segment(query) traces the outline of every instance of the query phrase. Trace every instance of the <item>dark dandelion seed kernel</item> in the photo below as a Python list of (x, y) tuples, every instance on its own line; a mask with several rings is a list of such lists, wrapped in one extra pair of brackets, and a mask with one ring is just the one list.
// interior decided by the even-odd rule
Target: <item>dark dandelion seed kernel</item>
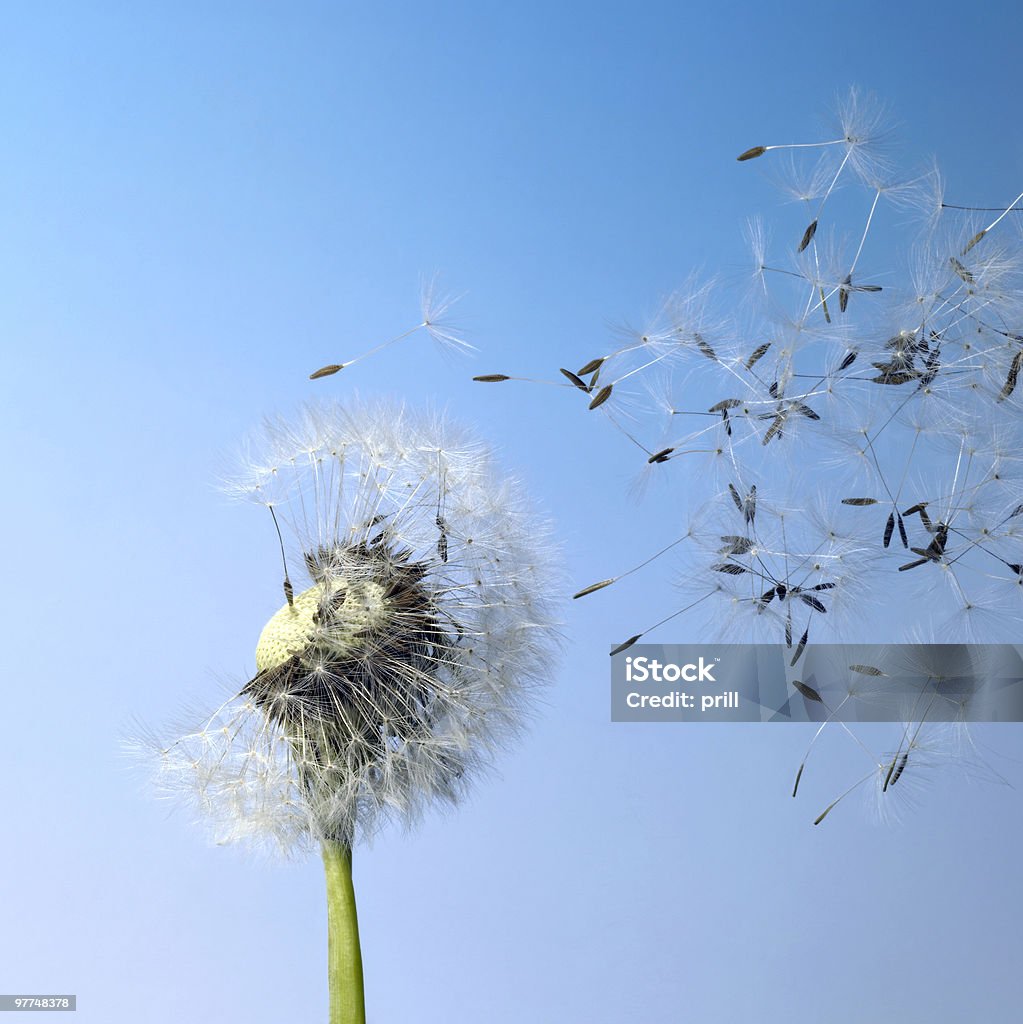
[(721, 550), (721, 554), (747, 554), (753, 549), (753, 543), (751, 539), (743, 536), (733, 535), (724, 535), (720, 539), (726, 543), (727, 547)]
[(882, 792), (887, 792), (887, 791), (898, 757), (895, 757), (890, 764), (882, 787)]
[(950, 257), (949, 260), (950, 265), (957, 276), (967, 284), (971, 284), (975, 283), (975, 279), (973, 275), (959, 260), (954, 257)]
[(729, 483), (728, 488), (736, 507), (740, 512), (743, 511), (743, 503), (736, 489), (733, 484)]
[(900, 572), (911, 570), (932, 560), (928, 558), (921, 558), (917, 560), (900, 566), (898, 570)]
[(792, 794), (793, 798), (796, 796), (800, 782), (805, 766), (805, 764), (801, 764), (797, 772)]
[(974, 236), (966, 245), (962, 250), (960, 255), (965, 256), (974, 246), (978, 244), (985, 235), (988, 229), (983, 229)]
[(894, 532), (895, 524), (895, 517), (894, 513), (890, 513), (887, 519), (883, 537), (883, 547), (887, 549), (888, 548)]
[(438, 515), (435, 521), (439, 531), (439, 536), (437, 546), (438, 554), (442, 562), (446, 563), (448, 560), (448, 548), (447, 525), (443, 516)]
[(699, 350), (703, 355), (712, 360), (717, 361), (717, 354), (713, 348), (698, 335), (696, 335), (695, 339)]
[(590, 585), (582, 589), (573, 595), (573, 599), (578, 599), (602, 589), (614, 583), (616, 578), (610, 578)]
[(800, 253), (806, 249), (814, 237), (817, 229), (818, 223), (816, 218), (806, 229), (797, 249), (797, 253)]
[(894, 786), (900, 777), (904, 770), (908, 761), (908, 752), (905, 752), (899, 757), (897, 766), (890, 780), (890, 785)]
[(827, 609), (818, 599), (807, 593), (800, 593), (799, 596), (802, 601), (810, 607), (821, 613), (826, 613)]
[(922, 375), (919, 370), (891, 370), (876, 377), (870, 378), (870, 382), (886, 385), (896, 386), (907, 383), (911, 381), (919, 379)]
[(613, 385), (606, 385), (599, 391), (594, 399), (590, 402), (589, 407), (590, 410), (596, 409), (610, 398), (613, 389)]
[(601, 367), (606, 357), (598, 357), (588, 362), (581, 368), (577, 372), (578, 376), (582, 377), (595, 372)]
[(778, 413), (774, 418), (772, 423), (766, 432), (762, 440), (762, 445), (766, 445), (777, 435), (779, 438), (783, 436), (783, 428), (786, 418), (783, 413)]
[(1001, 390), (997, 399), (1000, 402), (1011, 396), (1016, 387), (1019, 372), (1023, 363), (1023, 350), (1016, 353), (1010, 366), (1006, 381)]
[(841, 499), (841, 503), (847, 505), (860, 507), (873, 505), (878, 503), (878, 499), (866, 497), (858, 497), (854, 498)]
[(940, 370), (940, 349), (934, 349), (929, 354), (925, 362), (925, 372), (920, 379), (918, 389), (927, 388), (934, 380)]
[(345, 364), (329, 364), (321, 368), (309, 375), (309, 380), (314, 380), (333, 375), (343, 369)]
[(808, 627), (807, 627), (797, 645), (793, 656), (790, 663), (790, 667), (794, 667), (797, 662), (800, 658), (804, 651), (808, 640)]
[(902, 515), (898, 513), (896, 518), (901, 540), (904, 548), (908, 548), (908, 538)]
[(501, 374), (486, 374), (484, 375), (473, 376), (472, 380), (478, 382), (485, 382), (490, 383), (507, 381), (507, 380), (513, 379), (507, 375)]
[(851, 283), (851, 275), (847, 275), (844, 279), (839, 289), (839, 304), (840, 312), (846, 313), (850, 291), (849, 287)]
[(589, 387), (579, 376), (564, 368), (560, 368), (560, 372), (576, 387), (586, 393), (589, 393)]
[(842, 371), (848, 368), (856, 359), (858, 355), (857, 351), (852, 351), (847, 354), (838, 368), (838, 371)]
[(741, 406), (742, 402), (738, 399), (731, 398), (720, 401), (708, 409), (708, 412), (712, 413), (716, 413)]
[(635, 644), (642, 636), (642, 634), (637, 634), (630, 638), (626, 641), (616, 647), (610, 652), (610, 656), (614, 656), (622, 652)]
[(749, 571), (746, 567), (732, 563), (718, 563), (711, 566), (711, 569), (714, 571), (731, 575), (738, 575), (743, 574)]
[(771, 342), (767, 342), (757, 347), (750, 355), (745, 364), (745, 368), (749, 370), (765, 355), (771, 346)]
[(831, 804), (814, 820), (813, 825), (815, 826), (819, 825), (836, 805), (839, 802), (836, 800)]
[(856, 673), (869, 676), (880, 677), (885, 676), (884, 672), (874, 666), (859, 664), (850, 664), (849, 670)]
[(737, 157), (737, 161), (742, 162), (759, 157), (767, 151), (767, 147), (760, 145), (751, 148), (745, 151)]
[(798, 680), (792, 680), (793, 686), (806, 698), (811, 701), (824, 703), (818, 691), (806, 684)]
[(658, 464), (668, 461), (669, 456), (673, 453), (675, 449), (671, 447), (662, 450), (652, 455), (648, 459), (648, 464)]

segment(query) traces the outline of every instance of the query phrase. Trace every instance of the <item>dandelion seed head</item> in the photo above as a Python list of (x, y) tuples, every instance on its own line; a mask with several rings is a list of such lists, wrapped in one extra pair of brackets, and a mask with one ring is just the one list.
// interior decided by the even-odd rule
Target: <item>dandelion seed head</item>
[(256, 644), (256, 675), (204, 724), (162, 749), (161, 766), (167, 788), (189, 792), (221, 841), (253, 840), (290, 853), (325, 839), (350, 844), (392, 820), (411, 827), (431, 804), (456, 804), (498, 751), (527, 722), (535, 693), (544, 682), (558, 641), (551, 610), (559, 584), (548, 530), (513, 480), (498, 473), (487, 448), (434, 413), (416, 417), (399, 405), (309, 406), (298, 418), (270, 421), (250, 448), (247, 471), (232, 485), (235, 493), (275, 509), (291, 574), (308, 577), (266, 623)]

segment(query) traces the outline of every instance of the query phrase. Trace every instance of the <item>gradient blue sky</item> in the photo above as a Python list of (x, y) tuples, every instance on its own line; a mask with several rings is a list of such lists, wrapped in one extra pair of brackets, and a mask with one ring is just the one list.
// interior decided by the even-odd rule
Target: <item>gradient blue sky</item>
[[(281, 600), (276, 550), (263, 517), (214, 491), (221, 456), (265, 413), (288, 409), (315, 391), (305, 374), (416, 323), (419, 276), (442, 271), (480, 356), (447, 361), (419, 337), (320, 385), (320, 394), (384, 393), (438, 401), (491, 437), (557, 520), (572, 581), (583, 585), (647, 554), (656, 517), (626, 494), (636, 460), (617, 434), (595, 444), (592, 419), (550, 412), (548, 392), (471, 384), (472, 373), (531, 371), (581, 362), (612, 319), (640, 320), (692, 270), (741, 269), (743, 219), (779, 203), (764, 176), (733, 158), (753, 143), (811, 135), (836, 98), (854, 83), (890, 102), (908, 158), (938, 157), (954, 201), (1008, 202), (1020, 189), (1018, 10), (1012, 4), (596, 4), (42, 3), (0, 9), (0, 244), (5, 557), (1, 793), (6, 825), (0, 869), (0, 991), (77, 992), (82, 1022), (325, 1021), (324, 885), (317, 860), (278, 866), (204, 844), (202, 832), (152, 800), (119, 751), (136, 718), (157, 724), (251, 672), (257, 631)], [(567, 655), (530, 737), (457, 814), (431, 819), (416, 835), (384, 834), (355, 861), (371, 1022), (607, 1022), (1011, 1022), (1019, 1018), (1021, 812), (1017, 729), (983, 731), (998, 769), (1017, 789), (944, 777), (898, 827), (875, 827), (857, 804), (812, 829), (810, 821), (859, 766), (838, 736), (818, 763), (807, 802), (788, 796), (808, 735), (797, 727), (611, 725), (608, 712), (608, 644), (660, 615), (668, 581), (565, 607)]]

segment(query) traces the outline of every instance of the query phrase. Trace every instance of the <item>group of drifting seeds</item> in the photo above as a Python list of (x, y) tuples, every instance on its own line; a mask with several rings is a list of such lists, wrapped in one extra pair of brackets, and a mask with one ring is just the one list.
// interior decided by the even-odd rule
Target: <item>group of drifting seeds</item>
[[(778, 150), (812, 156), (809, 168), (791, 165), (792, 191), (807, 207), (809, 223), (786, 244), (787, 259), (768, 262), (763, 223), (750, 224), (755, 273), (739, 302), (746, 326), (713, 313), (714, 287), (692, 285), (665, 301), (653, 326), (574, 371), (561, 367), (566, 389), (581, 391), (641, 452), (650, 468), (686, 458), (685, 484), (691, 491), (709, 462), (717, 492), (706, 496), (715, 514), (696, 517), (724, 524), (731, 504), (741, 520), (739, 532), (692, 527), (685, 535), (704, 549), (703, 579), (725, 578), (707, 587), (709, 595), (744, 603), (760, 618), (774, 606), (786, 609), (770, 623), (793, 645), (793, 603), (820, 617), (830, 610), (818, 593), (868, 582), (855, 565), (859, 553), (874, 577), (931, 566), (950, 592), (950, 627), (964, 639), (1004, 639), (1002, 623), (984, 614), (999, 602), (1019, 602), (1023, 556), (1023, 484), (1018, 377), (1023, 364), (1023, 247), (1017, 214), (1023, 194), (978, 228), (978, 209), (946, 204), (936, 171), (900, 181), (889, 158), (883, 114), (853, 92), (839, 108), (840, 134), (824, 142), (753, 146), (738, 157), (743, 163)], [(924, 213), (904, 266), (868, 271), (861, 268), (868, 257), (879, 260), (868, 244), (885, 205)], [(758, 527), (766, 516), (773, 528), (818, 535), (813, 547), (769, 541)], [(677, 406), (672, 395), (682, 377), (686, 396), (707, 395), (706, 404)], [(851, 244), (843, 246), (839, 218), (862, 217)], [(790, 479), (794, 459), (813, 470), (813, 484)], [(529, 379), (495, 372), (473, 378), (486, 384)], [(641, 430), (653, 432), (667, 416), (669, 436), (645, 443)], [(913, 554), (888, 564), (876, 558), (894, 547)], [(625, 573), (579, 590), (578, 598), (605, 588)], [(843, 510), (861, 509), (859, 522), (843, 516)], [(626, 393), (625, 381), (646, 386)]]
[[(674, 463), (689, 496), (706, 480), (712, 482), (688, 528), (638, 565), (581, 588), (576, 599), (601, 591), (671, 552), (689, 551), (680, 573), (681, 605), (612, 649), (615, 655), (682, 614), (713, 611), (698, 629), (701, 638), (784, 641), (796, 666), (809, 641), (849, 641), (856, 626), (886, 642), (926, 634), (946, 640), (1005, 642), (1023, 618), (1023, 435), (1018, 382), (1023, 363), (1023, 196), (994, 208), (946, 204), (936, 170), (901, 178), (892, 159), (885, 112), (853, 90), (839, 106), (837, 132), (823, 142), (754, 146), (737, 157), (740, 162), (785, 155), (785, 186), (806, 214), (781, 236), (781, 257), (770, 258), (763, 220), (750, 221), (753, 271), (737, 296), (692, 281), (665, 302), (646, 331), (624, 330), (626, 342), (561, 373), (565, 390), (578, 393), (642, 453), (642, 474), (665, 474)], [(880, 790), (887, 791), (906, 768), (892, 757), (875, 759)], [(484, 384), (533, 379), (492, 372), (473, 378)], [(893, 236), (914, 212), (916, 221), (906, 246)], [(895, 622), (905, 622), (907, 633), (891, 635)]]
[[(749, 223), (754, 270), (740, 296), (726, 297), (744, 320), (715, 313), (716, 287), (692, 282), (665, 301), (647, 330), (622, 329), (622, 342), (549, 380), (486, 372), (473, 378), (485, 385), (519, 381), (557, 385), (578, 396), (641, 452), (643, 474), (668, 474), (667, 463), (681, 465), (686, 492), (712, 481), (689, 525), (638, 564), (580, 589), (576, 599), (602, 591), (673, 552), (689, 550), (681, 605), (612, 649), (620, 653), (666, 622), (712, 610), (700, 637), (785, 642), (794, 668), (811, 641), (848, 641), (857, 616), (876, 640), (909, 607), (927, 615), (907, 624), (912, 635), (1003, 642), (1023, 615), (1023, 455), (1018, 378), (1023, 362), (1023, 249), (1016, 201), (990, 210), (944, 203), (936, 171), (901, 180), (889, 159), (884, 115), (853, 91), (840, 106), (837, 136), (822, 142), (752, 147), (737, 158), (744, 163), (778, 150), (791, 156), (789, 192), (806, 208), (806, 218), (785, 237), (783, 258), (769, 261), (763, 222)], [(241, 803), (267, 791), (266, 778), (277, 772), (276, 816), (268, 820), (259, 807), (228, 815), (230, 821), (261, 820), (268, 831), (348, 838), (389, 808), (401, 817), (416, 814), (424, 796), (450, 798), (461, 788), (478, 693), (464, 705), (445, 705), (455, 692), (444, 679), (468, 650), (469, 618), (445, 612), (446, 595), (469, 592), (444, 582), (464, 560), (450, 558), (457, 535), (440, 505), (428, 518), (433, 537), (409, 546), (376, 514), (362, 517), (361, 532), (323, 544), (309, 532), (301, 553), (314, 586), (297, 597), (285, 574), (286, 617), (299, 617), (304, 647), (265, 655), (258, 674), (227, 709), (169, 752), (175, 764), (214, 765), (203, 801)], [(419, 323), (386, 343), (312, 372), (311, 379), (329, 377), (420, 330), (447, 347), (469, 348), (444, 318), (451, 301), (438, 299), (428, 286)], [(918, 210), (920, 224), (903, 266), (864, 270), (896, 247), (870, 245), (885, 208)], [(879, 792), (887, 793), (906, 771), (910, 749), (924, 749), (923, 721), (908, 729), (894, 754), (870, 758)], [(381, 695), (394, 692), (374, 666), (382, 650), (412, 682), (400, 708), (380, 705)], [(237, 720), (255, 723), (257, 734), (234, 774), (223, 772)], [(362, 609), (361, 646), (353, 648), (342, 624), (354, 601)], [(396, 653), (384, 634), (408, 621), (410, 640)], [(288, 458), (319, 474), (302, 438)], [(343, 449), (325, 452), (343, 475), (353, 463)], [(407, 447), (396, 439), (389, 459), (400, 466)], [(448, 754), (435, 744), (437, 730), (450, 730)], [(852, 219), (858, 227), (848, 244), (839, 230)], [(805, 700), (820, 699), (811, 686), (795, 681)], [(357, 457), (379, 466), (371, 445)], [(267, 749), (267, 740), (283, 745), (284, 759)], [(328, 726), (327, 704), (343, 721)], [(392, 524), (409, 512), (398, 502)], [(356, 452), (365, 426), (352, 434)], [(413, 504), (417, 523), (427, 505)]]

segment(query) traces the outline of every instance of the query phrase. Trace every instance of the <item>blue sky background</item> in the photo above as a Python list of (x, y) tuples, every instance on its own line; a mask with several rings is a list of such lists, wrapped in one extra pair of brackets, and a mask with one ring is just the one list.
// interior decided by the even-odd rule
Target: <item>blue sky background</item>
[[(760, 168), (733, 159), (752, 144), (812, 136), (836, 98), (854, 83), (891, 103), (907, 163), (936, 155), (955, 201), (1008, 202), (1023, 186), (1023, 141), (1017, 123), (1019, 14), (1011, 4), (439, 4), (194, 3), (5, 5), (0, 13), (0, 235), (4, 548), (0, 888), (0, 991), (77, 992), (83, 1022), (325, 1020), (324, 886), (317, 860), (277, 866), (204, 844), (202, 832), (152, 799), (119, 750), (135, 718), (158, 725), (252, 671), (255, 637), (281, 599), (276, 547), (261, 514), (226, 501), (213, 487), (223, 456), (263, 416), (315, 394), (392, 393), (441, 403), (492, 439), (557, 521), (572, 582), (581, 586), (644, 558), (671, 512), (628, 495), (636, 458), (621, 438), (539, 388), (472, 384), (476, 372), (539, 373), (585, 361), (607, 338), (607, 321), (642, 319), (693, 270), (741, 272), (743, 220), (781, 203)], [(670, 572), (565, 607), (567, 654), (531, 735), (457, 814), (433, 818), (413, 836), (385, 833), (355, 861), (371, 1022), (517, 1021), (1011, 1022), (1020, 1016), (1020, 733), (1011, 726), (978, 733), (1012, 788), (944, 776), (898, 826), (876, 827), (856, 804), (814, 829), (810, 821), (861, 769), (854, 749), (833, 736), (797, 802), (788, 793), (809, 735), (799, 727), (611, 725), (607, 646), (659, 617), (670, 598)], [(473, 360), (444, 359), (420, 337), (314, 386), (306, 374), (416, 323), (419, 277), (436, 271), (465, 297), (458, 314), (481, 353)]]

